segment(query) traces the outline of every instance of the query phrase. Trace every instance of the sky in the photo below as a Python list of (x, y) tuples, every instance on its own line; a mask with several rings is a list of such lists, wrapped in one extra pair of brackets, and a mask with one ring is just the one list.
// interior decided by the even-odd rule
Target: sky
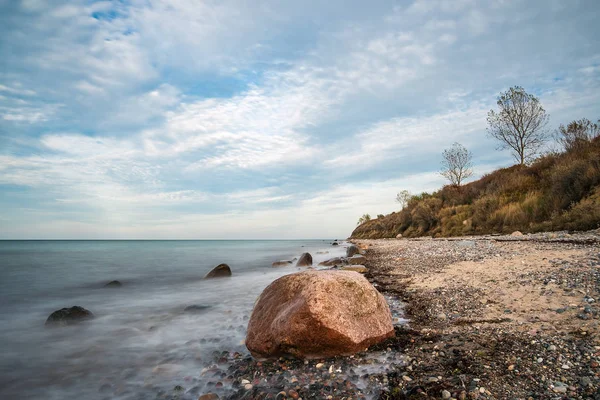
[(400, 208), (394, 197), (401, 189), (416, 193), (436, 190), (446, 183), (439, 173), (442, 151), (458, 141), (473, 153), (474, 179), (497, 168), (514, 164), (511, 152), (497, 150), (497, 143), (486, 135), (486, 116), (501, 92), (516, 84), (538, 97), (550, 116), (549, 131), (578, 118), (600, 119), (600, 3), (596, 0), (513, 0), (318, 1), (156, 0), (88, 1), (0, 0), (0, 239), (275, 239), (348, 237), (362, 214), (387, 214)]

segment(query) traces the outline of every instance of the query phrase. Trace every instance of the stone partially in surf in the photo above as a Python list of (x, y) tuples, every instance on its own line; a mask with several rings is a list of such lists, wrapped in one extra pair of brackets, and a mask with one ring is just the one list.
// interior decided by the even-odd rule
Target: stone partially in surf
[(203, 278), (205, 279), (216, 278), (227, 277), (231, 277), (232, 273), (230, 267), (226, 264), (220, 264), (214, 268)]
[(360, 250), (356, 245), (351, 245), (347, 248), (346, 252), (346, 256), (349, 257), (351, 257), (356, 254), (359, 254)]
[(120, 281), (116, 280), (109, 282), (103, 286), (106, 288), (118, 288), (122, 286), (122, 284)]
[(366, 260), (366, 257), (362, 255), (357, 254), (350, 257), (348, 259), (348, 264), (353, 265), (361, 265), (365, 264)]
[(286, 260), (282, 261), (277, 261), (272, 263), (272, 267), (279, 267), (288, 266), (292, 264), (292, 261)]
[(305, 266), (310, 266), (312, 265), (313, 261), (312, 257), (310, 253), (303, 253), (297, 262), (296, 266), (300, 267)]
[(321, 266), (335, 266), (347, 264), (347, 263), (345, 260), (345, 259), (339, 257), (335, 257), (319, 263), (318, 265)]
[(305, 271), (285, 276), (276, 280), (266, 288), (257, 300), (249, 322), (246, 346), (255, 358), (270, 358), (284, 356), (312, 359), (355, 354), (394, 335), (390, 310), (383, 296), (361, 275), (354, 271)]
[(47, 319), (45, 323), (46, 326), (64, 326), (71, 325), (87, 320), (94, 318), (94, 315), (88, 310), (82, 307), (78, 306), (74, 306), (69, 308), (63, 308), (59, 310), (53, 312)]

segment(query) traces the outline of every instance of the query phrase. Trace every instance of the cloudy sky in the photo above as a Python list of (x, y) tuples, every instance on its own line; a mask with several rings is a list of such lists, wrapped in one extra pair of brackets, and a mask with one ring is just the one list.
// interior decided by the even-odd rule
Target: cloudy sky
[(458, 140), (473, 152), (476, 176), (513, 163), (510, 153), (495, 150), (496, 144), (486, 136), (486, 114), (500, 92), (515, 84), (538, 96), (550, 115), (550, 129), (581, 117), (600, 119), (600, 3), (596, 0), (515, 0), (317, 1), (155, 0), (87, 1), (0, 0), (0, 238), (326, 238), (348, 236), (362, 213), (383, 214), (396, 210), (395, 194), (403, 188), (415, 192), (435, 190), (445, 182), (438, 174), (442, 150)]

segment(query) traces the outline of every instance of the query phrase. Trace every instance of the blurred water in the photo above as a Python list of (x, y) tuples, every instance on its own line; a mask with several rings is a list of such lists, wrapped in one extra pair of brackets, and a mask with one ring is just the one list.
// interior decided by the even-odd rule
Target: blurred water
[[(0, 398), (91, 399), (135, 399), (156, 398), (159, 393), (173, 391), (173, 387), (193, 377), (193, 383), (200, 392), (206, 384), (199, 373), (213, 362), (211, 355), (215, 350), (248, 353), (243, 344), (247, 322), (255, 300), (262, 290), (276, 278), (300, 270), (294, 267), (271, 268), (272, 261), (297, 257), (306, 250), (313, 255), (315, 263), (344, 254), (344, 246), (332, 247), (329, 241), (305, 241), (0, 241)], [(75, 326), (54, 329), (43, 326), (47, 316), (56, 309), (79, 305), (93, 312), (97, 318)], [(201, 280), (213, 266), (224, 262), (232, 266), (233, 278)], [(197, 314), (183, 313), (184, 307), (194, 304), (212, 306), (204, 312)], [(112, 280), (120, 280), (124, 287), (111, 289), (102, 286)]]

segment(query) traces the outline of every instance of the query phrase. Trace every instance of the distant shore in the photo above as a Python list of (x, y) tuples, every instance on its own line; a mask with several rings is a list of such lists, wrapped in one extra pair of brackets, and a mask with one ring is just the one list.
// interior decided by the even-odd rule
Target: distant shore
[(407, 363), (386, 374), (388, 388), (379, 398), (396, 399), (427, 395), (433, 398), (559, 398), (566, 396), (573, 398), (587, 398), (596, 394), (600, 385), (600, 352), (598, 302), (600, 295), (600, 230), (570, 234), (565, 232), (507, 236), (489, 236), (443, 239), (385, 239), (352, 241), (367, 250), (368, 277), (382, 292), (396, 295), (406, 301), (406, 318), (410, 320), (408, 328), (397, 330), (396, 337), (384, 345), (408, 356)]

